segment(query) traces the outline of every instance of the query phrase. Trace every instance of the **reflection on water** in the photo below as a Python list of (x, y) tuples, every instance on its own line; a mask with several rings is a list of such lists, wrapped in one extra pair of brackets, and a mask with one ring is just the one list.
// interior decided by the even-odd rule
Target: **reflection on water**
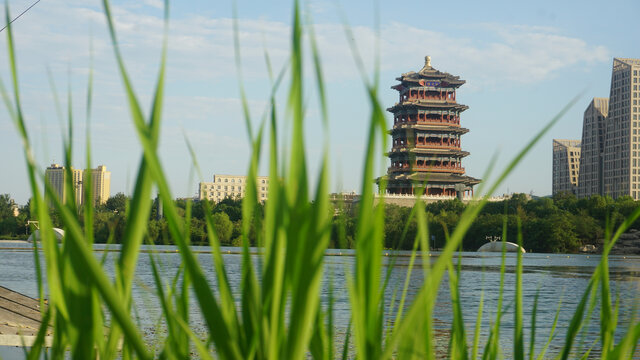
[[(523, 257), (523, 308), (525, 323), (525, 340), (529, 341), (530, 318), (535, 296), (539, 296), (536, 320), (536, 348), (539, 353), (548, 338), (558, 307), (560, 311), (557, 329), (550, 351), (554, 352), (562, 345), (568, 324), (595, 268), (601, 259), (596, 255), (567, 255), (526, 253)], [(460, 297), (470, 344), (478, 310), (480, 295), (484, 298), (481, 345), (486, 342), (490, 324), (494, 321), (499, 292), (501, 259), (500, 254), (461, 253)], [(332, 279), (334, 283), (334, 308), (337, 342), (343, 339), (349, 322), (349, 296), (345, 278), (346, 274), (352, 271), (355, 260), (350, 250), (331, 250), (325, 260), (325, 273), (322, 297), (323, 305), (328, 303), (328, 282)], [(620, 301), (619, 318), (623, 321), (621, 329), (632, 316), (639, 320), (638, 310), (640, 289), (640, 256), (610, 256), (609, 261), (612, 293), (618, 294)], [(0, 243), (0, 285), (33, 297), (37, 296), (33, 259), (28, 243)], [(155, 333), (161, 310), (153, 292), (154, 285), (148, 255), (140, 254), (133, 294), (139, 317), (148, 340), (153, 341), (160, 335)], [(507, 254), (503, 305), (508, 309), (502, 318), (501, 337), (502, 352), (509, 356), (512, 347), (514, 295), (516, 254)], [(446, 275), (440, 288), (434, 313), (434, 325), (438, 347), (442, 351), (446, 351), (448, 331), (450, 327), (452, 316), (448, 285)], [(401, 291), (406, 278), (410, 258), (406, 252), (390, 252), (385, 258), (385, 266), (391, 266), (389, 287), (386, 291), (386, 302), (390, 302), (394, 292)], [(180, 264), (180, 257), (174, 246), (158, 246), (156, 255), (160, 263), (160, 269), (169, 283)], [(224, 258), (234, 294), (239, 298), (239, 286), (241, 278), (241, 259), (237, 248), (223, 248)], [(409, 302), (421, 288), (423, 277), (421, 260), (417, 259), (409, 284), (408, 296)], [(200, 252), (196, 255), (214, 287), (213, 262), (208, 247), (193, 247)], [(106, 271), (113, 275), (113, 264), (118, 252), (104, 252), (104, 245), (96, 245), (96, 256), (101, 257), (106, 254)], [(585, 344), (590, 344), (598, 335), (597, 307), (585, 337)], [(195, 302), (191, 307), (193, 327), (196, 332), (206, 332)], [(436, 261), (438, 254), (433, 253), (429, 260)], [(117, 251), (117, 245), (109, 248)]]

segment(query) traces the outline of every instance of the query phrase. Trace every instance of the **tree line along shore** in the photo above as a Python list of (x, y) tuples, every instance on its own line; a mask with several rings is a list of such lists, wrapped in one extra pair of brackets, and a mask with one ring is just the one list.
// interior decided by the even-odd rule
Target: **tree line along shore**
[[(551, 198), (530, 198), (523, 194), (514, 194), (509, 200), (487, 203), (465, 236), (461, 247), (466, 251), (475, 251), (486, 242), (502, 238), (506, 226), (506, 240), (515, 242), (521, 230), (523, 246), (528, 252), (557, 253), (598, 252), (604, 243), (607, 227), (614, 230), (640, 203), (629, 197), (612, 198), (607, 196), (594, 195), (588, 198), (578, 199), (572, 194), (561, 193)], [(208, 245), (205, 221), (205, 209), (210, 209), (221, 245), (236, 246), (240, 245), (242, 226), (242, 199), (227, 198), (218, 203), (192, 202), (191, 207), (191, 242), (195, 245)], [(118, 193), (102, 205), (96, 207), (94, 223), (95, 241), (99, 243), (120, 242), (124, 229), (128, 199), (124, 194)], [(441, 249), (447, 240), (447, 234), (454, 230), (466, 205), (457, 199), (426, 204), (425, 209), (429, 232), (429, 246)], [(413, 248), (417, 227), (416, 218), (411, 216), (411, 208), (386, 204), (385, 209), (385, 247), (391, 249), (409, 250)], [(19, 207), (17, 217), (14, 211), (14, 206), (8, 194), (0, 195), (0, 239), (26, 239), (30, 232), (26, 222), (31, 219), (29, 203)], [(357, 210), (343, 211), (337, 204), (333, 211), (332, 235), (329, 248), (354, 248)], [(172, 244), (165, 221), (158, 213), (158, 206), (154, 206), (148, 221), (147, 241), (151, 243), (162, 244)], [(640, 221), (636, 221), (614, 249), (614, 253), (640, 254)], [(251, 229), (250, 238), (255, 246), (259, 241), (255, 228), (260, 226), (258, 220)], [(176, 204), (183, 217), (186, 212), (187, 200), (176, 200)], [(50, 210), (55, 226), (60, 226), (59, 217), (54, 210)], [(263, 208), (259, 207), (256, 215), (259, 221)]]

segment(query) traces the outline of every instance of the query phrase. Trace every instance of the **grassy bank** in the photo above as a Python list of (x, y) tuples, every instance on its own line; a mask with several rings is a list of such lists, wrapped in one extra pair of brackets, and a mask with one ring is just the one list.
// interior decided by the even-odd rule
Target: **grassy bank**
[[(145, 111), (132, 87), (117, 38), (108, 0), (102, 2), (132, 122), (142, 149), (133, 195), (126, 209), (121, 251), (117, 256), (115, 278), (109, 278), (92, 252), (95, 214), (91, 207), (82, 208), (82, 224), (73, 200), (63, 205), (48, 185), (42, 193), (43, 173), (33, 156), (21, 101), (19, 74), (11, 26), (7, 29), (11, 92), (2, 82), (1, 92), (7, 109), (24, 144), (24, 152), (32, 194), (31, 210), (40, 222), (45, 268), (38, 268), (40, 299), (43, 295), (42, 274), (46, 273), (50, 305), (42, 312), (43, 323), (54, 326), (54, 345), (47, 353), (54, 358), (63, 358), (68, 350), (73, 358), (188, 358), (193, 346), (201, 358), (255, 359), (347, 358), (350, 343), (360, 359), (435, 358), (433, 314), (438, 289), (444, 277), (448, 276), (453, 312), (448, 357), (494, 359), (503, 356), (499, 344), (501, 316), (504, 306), (514, 307), (513, 359), (544, 358), (547, 353), (534, 353), (533, 344), (549, 340), (523, 336), (525, 326), (535, 330), (535, 311), (527, 323), (523, 316), (521, 253), (516, 267), (515, 300), (513, 304), (498, 303), (496, 316), (485, 344), (479, 344), (479, 325), (469, 344), (457, 287), (460, 270), (452, 265), (452, 258), (487, 201), (483, 198), (465, 208), (446, 238), (441, 254), (435, 262), (423, 261), (421, 269), (409, 265), (407, 272), (423, 271), (424, 283), (410, 304), (406, 301), (408, 282), (389, 300), (384, 295), (390, 274), (382, 269), (385, 220), (385, 206), (373, 207), (374, 163), (382, 160), (387, 141), (384, 109), (378, 98), (377, 74), (372, 82), (364, 72), (362, 78), (371, 108), (363, 169), (360, 208), (354, 225), (355, 263), (347, 279), (350, 298), (352, 331), (343, 336), (344, 348), (336, 350), (331, 297), (321, 305), (320, 290), (323, 273), (324, 253), (330, 242), (332, 226), (328, 192), (329, 170), (326, 145), (317, 180), (308, 178), (304, 141), (306, 82), (304, 67), (313, 69), (315, 92), (309, 96), (318, 96), (323, 120), (327, 124), (326, 98), (322, 68), (311, 25), (302, 21), (298, 2), (294, 3), (290, 56), (286, 70), (288, 83), (287, 119), (292, 126), (286, 153), (278, 147), (281, 134), (274, 96), (284, 85), (282, 75), (273, 78), (272, 92), (267, 95), (271, 104), (255, 132), (244, 95), (243, 103), (252, 153), (247, 172), (249, 181), (243, 202), (240, 238), (243, 246), (242, 279), (239, 298), (234, 297), (220, 248), (220, 238), (210, 210), (203, 212), (207, 238), (211, 245), (216, 284), (212, 287), (190, 246), (193, 205), (187, 202), (183, 215), (175, 204), (157, 151), (164, 97), (165, 63), (167, 47), (166, 25), (160, 68), (149, 111)], [(148, 240), (148, 221), (152, 208), (150, 201), (153, 187), (157, 188), (163, 205), (168, 235), (180, 250), (182, 266), (172, 279), (160, 278), (154, 254), (148, 254), (155, 277), (155, 290), (167, 331), (157, 349), (145, 343), (132, 312), (131, 291), (141, 244)], [(559, 357), (582, 356), (584, 351), (576, 354), (584, 325), (596, 308), (600, 313), (600, 337), (595, 346), (605, 359), (631, 358), (640, 337), (640, 322), (630, 322), (621, 335), (614, 336), (622, 319), (617, 319), (617, 303), (609, 285), (607, 255), (612, 244), (640, 215), (640, 208), (636, 208), (615, 232), (607, 228), (603, 261), (594, 273), (569, 326)], [(416, 205), (405, 220), (407, 224), (416, 219), (416, 230), (408, 238), (414, 250), (413, 257), (428, 257), (429, 230), (424, 207)], [(573, 103), (575, 99), (531, 139), (492, 184), (485, 184), (481, 192), (490, 196), (528, 152)], [(263, 210), (258, 202), (256, 176), (263, 142), (268, 152), (270, 181), (268, 201)], [(189, 325), (189, 304), (198, 306), (208, 330), (205, 338), (194, 333)], [(71, 171), (74, 114), (69, 113), (68, 133), (64, 138), (66, 171)], [(47, 202), (52, 202), (66, 234), (61, 244), (55, 240)], [(252, 262), (248, 247), (252, 238), (265, 250), (257, 263)], [(29, 349), (28, 358), (38, 359), (43, 351), (44, 325), (35, 346)], [(87, 120), (89, 124), (93, 88), (91, 73), (87, 83)], [(521, 221), (516, 219), (517, 235), (513, 240), (522, 243)], [(303, 41), (308, 40), (312, 55), (307, 60)], [(234, 32), (238, 59), (239, 37), (236, 23)], [(91, 151), (87, 150), (87, 168), (91, 168)], [(66, 184), (69, 194), (73, 194), (71, 181)], [(353, 56), (361, 63), (353, 43)], [(505, 225), (502, 238), (509, 236)], [(408, 224), (401, 236), (408, 236)], [(87, 144), (91, 144), (87, 125)], [(194, 152), (192, 163), (198, 168)]]

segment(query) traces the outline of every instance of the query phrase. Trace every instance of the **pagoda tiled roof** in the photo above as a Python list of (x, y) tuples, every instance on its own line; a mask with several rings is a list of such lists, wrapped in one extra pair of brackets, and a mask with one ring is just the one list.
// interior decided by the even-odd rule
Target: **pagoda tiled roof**
[(397, 103), (393, 106), (387, 109), (387, 111), (394, 113), (399, 110), (404, 110), (414, 108), (434, 108), (452, 110), (456, 110), (463, 111), (468, 109), (469, 107), (465, 105), (455, 102), (445, 101), (423, 100), (412, 100), (410, 101), (406, 101), (401, 103)]
[(428, 183), (446, 182), (459, 183), (463, 183), (467, 185), (473, 185), (477, 184), (481, 182), (481, 180), (465, 175), (441, 173), (435, 173), (417, 172), (408, 176), (409, 179), (413, 181), (425, 181)]
[(421, 70), (417, 72), (411, 71), (402, 74), (400, 77), (396, 78), (398, 80), (403, 80), (436, 79), (445, 79), (451, 82), (457, 82), (463, 84), (467, 81), (460, 79), (460, 76), (456, 76), (449, 73), (440, 71), (429, 65), (425, 64), (425, 66)]
[(424, 182), (428, 184), (445, 183), (461, 183), (467, 185), (474, 185), (479, 183), (482, 181), (480, 180), (469, 176), (452, 173), (439, 173), (418, 172), (409, 174), (405, 173), (395, 174), (391, 174), (386, 177), (388, 181), (399, 181)]
[(411, 149), (411, 152), (418, 154), (426, 154), (445, 155), (449, 155), (463, 157), (469, 156), (470, 154), (469, 152), (461, 150), (441, 148), (424, 148), (416, 147)]
[(417, 72), (411, 71), (403, 74), (395, 79), (402, 82), (415, 83), (419, 84), (420, 80), (437, 80), (443, 82), (441, 86), (446, 87), (447, 84), (456, 87), (463, 85), (467, 81), (460, 79), (460, 76), (455, 76), (451, 74), (446, 72), (442, 72), (430, 66), (430, 64), (426, 64), (421, 70)]
[(454, 149), (440, 148), (424, 148), (416, 147), (414, 148), (399, 148), (393, 149), (386, 154), (389, 157), (406, 154), (410, 152), (412, 153), (424, 155), (432, 154), (436, 156), (444, 156), (465, 157), (470, 155), (470, 153), (466, 151)]

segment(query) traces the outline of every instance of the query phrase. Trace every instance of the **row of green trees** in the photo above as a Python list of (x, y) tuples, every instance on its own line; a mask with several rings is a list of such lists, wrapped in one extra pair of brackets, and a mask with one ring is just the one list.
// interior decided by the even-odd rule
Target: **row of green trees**
[[(242, 214), (242, 200), (228, 198), (216, 204), (201, 202), (192, 202), (191, 207), (191, 236), (193, 244), (207, 244), (205, 221), (205, 209), (208, 208), (212, 213), (217, 233), (222, 243), (226, 245), (239, 245)], [(95, 241), (99, 243), (113, 242), (119, 243), (124, 232), (127, 205), (129, 200), (123, 193), (118, 193), (103, 204), (96, 207), (94, 217)], [(23, 206), (18, 207), (18, 216), (14, 216), (14, 204), (9, 194), (2, 194), (0, 198), (0, 239), (26, 239), (31, 231), (27, 225), (27, 221), (32, 219), (30, 213), (30, 202)], [(167, 224), (163, 217), (158, 214), (159, 209), (155, 200), (154, 205), (148, 223), (148, 241), (160, 244), (172, 244), (171, 240), (167, 236)], [(186, 214), (187, 200), (175, 200), (179, 211), (182, 216)], [(60, 217), (53, 208), (50, 212), (54, 227), (61, 227)], [(81, 223), (83, 223), (82, 216), (83, 212), (81, 207), (78, 211)]]
[[(489, 203), (482, 211), (466, 234), (462, 245), (464, 250), (474, 251), (487, 242), (487, 238), (501, 238), (506, 224), (507, 241), (516, 242), (519, 222), (525, 250), (535, 252), (566, 253), (576, 252), (584, 245), (590, 244), (596, 246), (600, 246), (604, 238), (606, 226), (617, 227), (640, 204), (629, 197), (612, 198), (595, 195), (588, 198), (578, 199), (572, 194), (563, 193), (550, 198), (529, 199), (525, 194), (515, 194), (509, 200)], [(425, 206), (432, 247), (443, 248), (448, 233), (454, 230), (466, 205), (458, 200), (430, 203)], [(405, 231), (406, 220), (411, 212), (410, 208), (387, 205), (385, 210), (387, 219), (385, 225), (386, 241), (385, 245), (390, 248), (411, 249), (417, 228), (415, 220), (411, 221)], [(631, 228), (640, 229), (640, 222), (636, 222)], [(406, 235), (402, 236), (404, 230)]]
[[(216, 204), (204, 201), (192, 202), (188, 205), (187, 200), (176, 200), (177, 209), (180, 215), (184, 217), (187, 212), (187, 207), (190, 206), (191, 216), (191, 226), (190, 231), (192, 245), (204, 245), (208, 244), (205, 221), (205, 208), (211, 211), (218, 237), (223, 245), (240, 245), (240, 240), (242, 212), (242, 200), (228, 198)], [(128, 199), (124, 194), (120, 193), (109, 199), (106, 204), (96, 207), (94, 222), (95, 241), (99, 243), (113, 242), (117, 243), (121, 241), (124, 231), (126, 218), (125, 216)], [(154, 200), (148, 223), (147, 238), (149, 242), (157, 244), (174, 244), (168, 235), (167, 223), (161, 213), (157, 200)], [(54, 221), (58, 218), (53, 215)]]
[[(16, 205), (9, 194), (2, 194), (0, 197), (0, 238), (7, 238), (11, 239), (16, 238), (24, 238), (27, 232), (26, 225), (30, 217), (28, 204), (25, 206), (20, 206)], [(15, 217), (15, 208), (18, 207), (18, 215)]]
[[(523, 194), (515, 194), (509, 200), (488, 203), (464, 238), (463, 250), (474, 251), (490, 239), (502, 236), (506, 224), (507, 240), (516, 241), (519, 221), (523, 237), (523, 244), (527, 251), (560, 253), (578, 251), (581, 246), (588, 244), (599, 246), (602, 241), (607, 224), (618, 226), (639, 204), (630, 197), (621, 197), (617, 199), (595, 195), (584, 199), (577, 199), (573, 194), (560, 194), (550, 198), (531, 199)], [(242, 220), (242, 200), (228, 198), (218, 203), (194, 202), (188, 205), (186, 200), (176, 200), (178, 209), (184, 217), (189, 205), (191, 213), (191, 239), (193, 244), (208, 244), (204, 217), (207, 208), (211, 211), (217, 233), (223, 245), (239, 245)], [(95, 209), (95, 242), (119, 242), (123, 233), (128, 199), (124, 194), (119, 193)], [(457, 200), (432, 203), (424, 205), (430, 234), (430, 246), (441, 248), (446, 243), (447, 234), (454, 230), (466, 205)], [(417, 229), (416, 218), (411, 219), (411, 208), (390, 205), (386, 205), (385, 247), (393, 249), (412, 249)], [(9, 194), (0, 195), (0, 238), (24, 238), (28, 237), (27, 221), (31, 218), (28, 204), (19, 208), (19, 215), (14, 217), (13, 204)], [(334, 216), (331, 248), (354, 248), (356, 223), (355, 211), (350, 212), (333, 209)], [(158, 213), (159, 207), (155, 203), (148, 224), (148, 240), (158, 244), (172, 244), (167, 235), (167, 223)], [(59, 217), (52, 210), (54, 225), (59, 226)], [(640, 222), (631, 226), (639, 230)], [(254, 246), (257, 237), (251, 236)]]

